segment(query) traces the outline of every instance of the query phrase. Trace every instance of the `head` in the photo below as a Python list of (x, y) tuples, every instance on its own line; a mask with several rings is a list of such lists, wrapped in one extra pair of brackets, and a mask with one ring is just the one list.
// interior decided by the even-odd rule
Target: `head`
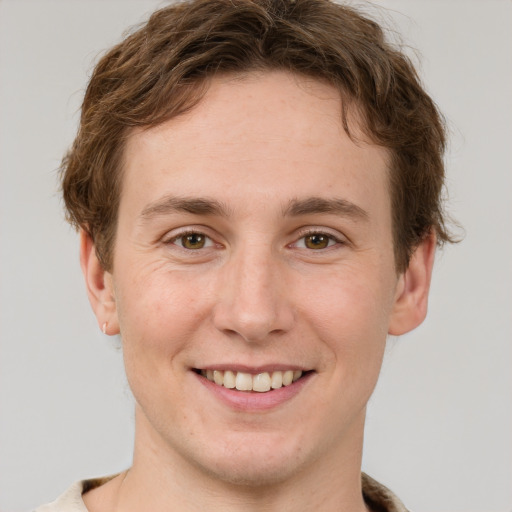
[(388, 333), (402, 335), (424, 319), (435, 241), (446, 239), (440, 207), (444, 134), (439, 115), (406, 58), (386, 43), (380, 27), (351, 10), (327, 1), (201, 0), (172, 6), (155, 13), (148, 23), (113, 49), (98, 63), (85, 96), (79, 134), (64, 163), (64, 193), (71, 218), (82, 228), (82, 261), (90, 299), (99, 322), (109, 334), (121, 333), (126, 370), (137, 405), (136, 461), (157, 455), (147, 466), (157, 467), (162, 458), (230, 483), (265, 484), (321, 473), (325, 482), (332, 467), (359, 467), (366, 404), (377, 380)]
[[(99, 259), (107, 271), (111, 269), (123, 175), (122, 159), (127, 138), (134, 129), (153, 127), (189, 111), (199, 102), (214, 77), (221, 75), (243, 75), (251, 72), (280, 70), (315, 79), (335, 87), (343, 100), (341, 118), (344, 129), (355, 139), (360, 138), (387, 149), (389, 154), (389, 191), (392, 205), (394, 250), (397, 272), (403, 272), (415, 247), (430, 233), (435, 233), (438, 244), (450, 240), (442, 212), (441, 195), (444, 179), (443, 153), (445, 145), (445, 134), (442, 119), (432, 100), (422, 88), (414, 68), (406, 56), (387, 42), (380, 26), (351, 8), (328, 1), (222, 0), (196, 0), (172, 5), (154, 13), (146, 24), (108, 52), (96, 66), (85, 95), (78, 136), (62, 164), (64, 197), (69, 219), (74, 225), (86, 230), (94, 240)], [(358, 119), (358, 135), (349, 121), (349, 111)]]

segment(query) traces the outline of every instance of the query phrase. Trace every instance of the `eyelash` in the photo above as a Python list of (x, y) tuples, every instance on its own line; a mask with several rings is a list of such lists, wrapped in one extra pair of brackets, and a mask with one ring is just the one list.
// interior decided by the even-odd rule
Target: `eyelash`
[(292, 243), (291, 246), (297, 245), (299, 241), (306, 239), (306, 237), (314, 235), (325, 237), (329, 238), (328, 245), (324, 248), (318, 249), (314, 249), (303, 247), (301, 249), (309, 250), (313, 252), (324, 250), (335, 246), (336, 245), (346, 245), (347, 242), (331, 233), (324, 231), (320, 229), (310, 229), (300, 233), (300, 235), (295, 242)]
[[(313, 252), (325, 250), (336, 245), (346, 245), (346, 241), (339, 238), (331, 233), (320, 230), (311, 229), (300, 233), (300, 235), (296, 240), (296, 241), (288, 245), (288, 247), (295, 247), (302, 249), (308, 250)], [(164, 241), (165, 244), (170, 245), (174, 245), (185, 251), (194, 252), (211, 247), (216, 244), (211, 237), (207, 235), (202, 231), (198, 230), (189, 230), (176, 234), (171, 238)], [(297, 247), (298, 243), (302, 240), (305, 240), (308, 236), (312, 236), (315, 235), (321, 237), (326, 237), (328, 240), (328, 246), (314, 249), (309, 247)], [(206, 246), (200, 247), (196, 249), (187, 248), (180, 244), (175, 243), (179, 240), (191, 235), (195, 235), (204, 237)]]
[[(213, 246), (215, 244), (212, 238), (207, 235), (202, 231), (198, 230), (188, 230), (182, 232), (175, 235), (171, 238), (167, 240), (164, 240), (164, 243), (168, 245), (175, 245), (181, 249), (192, 252), (199, 250), (199, 249), (189, 249), (180, 245), (175, 242), (186, 237), (194, 235), (201, 236), (205, 238), (208, 244), (206, 248)], [(201, 247), (200, 249), (204, 249), (206, 247)]]

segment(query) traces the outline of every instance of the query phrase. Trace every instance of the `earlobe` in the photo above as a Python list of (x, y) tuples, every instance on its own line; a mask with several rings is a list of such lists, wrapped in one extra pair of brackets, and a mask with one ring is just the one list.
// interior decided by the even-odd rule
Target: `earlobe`
[(86, 285), (89, 300), (98, 322), (99, 327), (106, 334), (113, 335), (119, 333), (119, 329), (116, 304), (113, 286), (112, 275), (103, 268), (97, 256), (95, 246), (93, 240), (85, 230), (80, 229), (80, 262)]
[(402, 335), (419, 326), (425, 318), (427, 312), (429, 292), (436, 245), (436, 234), (432, 232), (418, 245), (413, 254), (406, 270), (399, 278), (396, 296), (388, 330), (389, 335)]

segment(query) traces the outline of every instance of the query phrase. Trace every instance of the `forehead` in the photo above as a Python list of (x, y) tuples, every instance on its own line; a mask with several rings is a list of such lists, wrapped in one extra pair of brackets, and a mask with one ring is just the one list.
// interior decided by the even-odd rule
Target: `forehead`
[[(289, 72), (277, 71), (255, 71), (233, 74), (221, 74), (210, 80), (206, 84), (199, 84), (196, 89), (204, 91), (201, 99), (194, 107), (164, 123), (147, 128), (137, 128), (132, 131), (128, 138), (129, 146), (149, 132), (153, 138), (165, 132), (168, 125), (172, 124), (176, 131), (192, 133), (203, 128), (205, 124), (222, 127), (222, 132), (217, 131), (208, 133), (208, 139), (213, 144), (217, 136), (225, 140), (231, 133), (241, 137), (248, 134), (251, 138), (261, 130), (265, 132), (270, 128), (269, 121), (272, 120), (272, 127), (280, 127), (283, 139), (300, 139), (306, 128), (309, 141), (314, 142), (315, 137), (327, 144), (326, 129), (335, 134), (334, 141), (338, 145), (346, 134), (342, 124), (342, 92), (332, 85), (314, 78)], [(363, 144), (368, 141), (361, 128), (361, 120), (355, 102), (344, 99), (347, 120), (353, 141), (358, 140)]]
[(234, 76), (223, 76), (213, 79), (202, 100), (190, 111), (155, 127), (134, 131), (128, 138), (124, 155), (124, 178), (122, 203), (134, 199), (129, 190), (135, 190), (140, 198), (143, 189), (156, 195), (178, 188), (180, 193), (187, 196), (211, 194), (227, 201), (244, 194), (267, 199), (274, 197), (287, 201), (307, 195), (329, 195), (333, 188), (350, 195), (357, 187), (359, 196), (370, 195), (377, 189), (387, 197), (387, 182), (388, 154), (386, 150), (363, 141), (355, 112), (349, 111), (349, 124), (356, 141), (348, 137), (343, 128), (341, 94), (335, 87), (316, 80), (282, 72), (266, 72)]

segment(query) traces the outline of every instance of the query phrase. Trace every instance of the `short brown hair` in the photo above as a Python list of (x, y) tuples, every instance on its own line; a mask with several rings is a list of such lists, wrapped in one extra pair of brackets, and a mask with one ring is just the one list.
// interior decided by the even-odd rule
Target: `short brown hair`
[(98, 256), (106, 271), (111, 269), (121, 187), (122, 155), (126, 138), (134, 127), (157, 125), (192, 108), (204, 94), (209, 79), (218, 73), (240, 73), (278, 69), (319, 79), (335, 86), (343, 97), (343, 126), (350, 135), (347, 119), (347, 105), (354, 105), (361, 116), (363, 133), (374, 143), (389, 149), (391, 157), (390, 183), (396, 268), (399, 272), (406, 269), (412, 251), (430, 231), (434, 230), (439, 244), (452, 240), (445, 226), (441, 197), (444, 181), (443, 155), (446, 141), (444, 123), (436, 105), (422, 87), (414, 67), (406, 56), (387, 41), (380, 26), (352, 8), (326, 0), (192, 0), (171, 5), (153, 13), (148, 22), (110, 50), (96, 65), (83, 101), (79, 131), (72, 147), (63, 160), (61, 169), (64, 199), (70, 222), (88, 231), (95, 243)]

